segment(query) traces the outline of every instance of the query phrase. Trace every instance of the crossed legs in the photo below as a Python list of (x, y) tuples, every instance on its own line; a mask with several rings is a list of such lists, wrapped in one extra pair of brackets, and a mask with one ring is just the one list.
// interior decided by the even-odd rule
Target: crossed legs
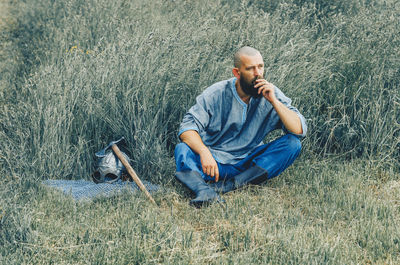
[[(300, 153), (301, 149), (301, 143), (298, 137), (291, 134), (287, 134), (267, 144), (259, 146), (250, 154), (239, 162), (233, 165), (217, 163), (220, 174), (220, 179), (222, 180), (231, 178), (237, 175), (255, 165), (266, 170), (268, 174), (268, 179), (278, 176), (281, 173), (293, 163)], [(203, 173), (199, 155), (195, 153), (184, 143), (180, 143), (175, 147), (176, 172), (187, 171), (197, 171), (205, 181), (211, 181), (213, 178)]]

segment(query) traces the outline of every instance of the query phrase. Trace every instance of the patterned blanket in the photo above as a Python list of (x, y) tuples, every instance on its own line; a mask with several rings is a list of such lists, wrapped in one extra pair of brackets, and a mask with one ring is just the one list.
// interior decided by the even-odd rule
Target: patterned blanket
[[(140, 191), (139, 187), (133, 182), (124, 182), (120, 180), (112, 183), (101, 183), (97, 184), (91, 181), (80, 179), (82, 180), (46, 180), (41, 182), (46, 186), (62, 191), (65, 195), (70, 195), (76, 200), (91, 200), (95, 198), (102, 197), (109, 197), (114, 196), (122, 192), (127, 191)], [(147, 181), (142, 181), (147, 190), (151, 193), (152, 192), (160, 190), (160, 186), (151, 183)]]

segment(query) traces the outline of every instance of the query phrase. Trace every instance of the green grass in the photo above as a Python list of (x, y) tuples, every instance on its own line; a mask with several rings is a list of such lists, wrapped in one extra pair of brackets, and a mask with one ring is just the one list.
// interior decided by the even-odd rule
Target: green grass
[[(0, 263), (7, 264), (211, 264), (399, 264), (399, 224), (400, 76), (400, 5), (395, 1), (319, 1), (315, 0), (243, 1), (162, 1), (119, 1), (91, 0), (45, 1), (9, 1), (9, 16), (2, 20), (0, 42)], [(198, 210), (188, 206), (188, 194), (174, 180), (173, 149), (178, 140), (176, 135), (180, 120), (202, 90), (214, 82), (231, 77), (232, 52), (243, 45), (251, 45), (260, 50), (265, 59), (267, 79), (282, 89), (306, 117), (309, 124), (309, 134), (303, 141), (303, 154), (291, 168), (262, 187), (253, 187), (225, 195), (226, 208), (216, 205)], [(101, 199), (88, 203), (78, 203), (39, 184), (45, 179), (89, 179), (95, 160), (94, 153), (121, 136), (127, 139), (125, 150), (132, 159), (132, 165), (141, 178), (166, 186), (170, 191), (153, 195), (160, 206), (155, 207), (141, 194), (126, 194), (110, 199)]]
[[(127, 194), (109, 199), (99, 199), (93, 202), (78, 203), (55, 191), (36, 185), (23, 185), (22, 194), (15, 195), (14, 201), (25, 203), (17, 206), (6, 206), (6, 215), (2, 220), (2, 225), (8, 228), (2, 233), (4, 245), (2, 252), (4, 264), (17, 263), (45, 264), (49, 263), (146, 264), (258, 264), (262, 263), (281, 264), (349, 264), (353, 263), (368, 264), (395, 264), (399, 262), (400, 239), (399, 222), (399, 181), (393, 171), (376, 168), (361, 161), (347, 162), (329, 160), (304, 160), (292, 167), (279, 178), (274, 179), (263, 187), (251, 187), (225, 195), (226, 206), (215, 205), (199, 210), (189, 207), (187, 198), (181, 193), (154, 194), (159, 207), (154, 206), (141, 194)], [(13, 192), (9, 191), (1, 195), (6, 198)]]

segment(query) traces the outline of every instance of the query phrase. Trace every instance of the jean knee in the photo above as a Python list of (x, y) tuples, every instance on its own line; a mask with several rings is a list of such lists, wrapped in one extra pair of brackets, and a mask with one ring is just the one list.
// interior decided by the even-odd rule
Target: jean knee
[(174, 154), (176, 162), (185, 162), (188, 160), (195, 160), (196, 155), (190, 147), (185, 143), (180, 143), (176, 145)]
[(199, 161), (198, 157), (187, 144), (183, 143), (180, 143), (176, 145), (175, 150), (175, 156), (176, 170), (178, 171), (191, 170), (195, 170), (199, 171), (199, 167), (198, 165)]
[(188, 152), (192, 152), (192, 151), (188, 145), (184, 143), (178, 143), (175, 148), (174, 154), (176, 158), (177, 157), (180, 155), (185, 154), (185, 156)]
[(296, 136), (291, 134), (287, 134), (287, 144), (290, 150), (291, 150), (296, 153), (301, 151), (302, 145), (300, 139)]

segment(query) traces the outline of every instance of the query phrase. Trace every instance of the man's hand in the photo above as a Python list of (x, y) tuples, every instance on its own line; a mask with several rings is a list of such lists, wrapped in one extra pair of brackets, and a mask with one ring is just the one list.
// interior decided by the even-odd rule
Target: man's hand
[(189, 146), (195, 153), (199, 154), (203, 172), (208, 175), (215, 178), (215, 182), (218, 182), (219, 178), (219, 172), (217, 162), (216, 162), (207, 146), (205, 146), (201, 139), (201, 138), (197, 131), (191, 130), (187, 130), (189, 131), (183, 132), (180, 136), (181, 140)]
[(273, 84), (268, 82), (264, 79), (257, 79), (255, 82), (255, 88), (258, 88), (258, 94), (262, 94), (266, 100), (267, 100), (271, 103), (273, 103), (277, 101), (277, 99), (275, 95), (275, 90)]
[(217, 163), (213, 157), (210, 151), (207, 149), (199, 154), (202, 166), (203, 172), (207, 175), (212, 176), (210, 177), (215, 177), (215, 182), (218, 182), (219, 178), (219, 172)]
[(263, 79), (256, 79), (254, 87), (258, 89), (258, 94), (262, 94), (266, 100), (270, 102), (279, 116), (286, 129), (295, 134), (302, 134), (303, 130), (299, 116), (293, 111), (289, 109), (282, 103), (276, 98), (274, 84), (270, 83)]

